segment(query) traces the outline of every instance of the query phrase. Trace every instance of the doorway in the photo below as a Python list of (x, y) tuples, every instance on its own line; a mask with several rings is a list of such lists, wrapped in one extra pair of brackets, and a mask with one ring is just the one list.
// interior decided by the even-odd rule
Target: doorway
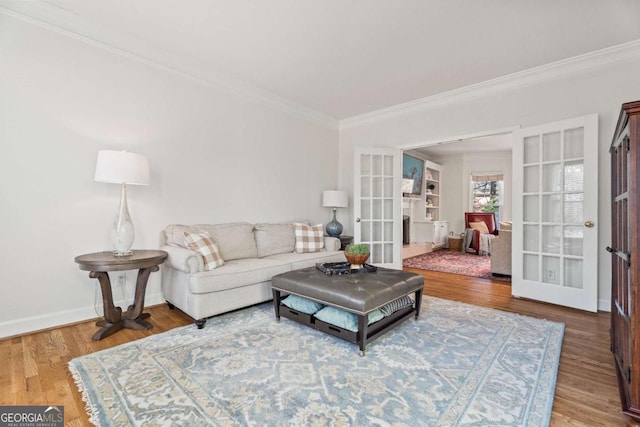
[(502, 198), (501, 219), (507, 221), (511, 220), (512, 162), (512, 132), (510, 130), (479, 136), (473, 136), (435, 143), (406, 150), (406, 152), (438, 164), (441, 169), (440, 175), (439, 204), (439, 220), (447, 222), (448, 229), (447, 235), (459, 236), (464, 230), (464, 212), (472, 210), (472, 176), (499, 173), (503, 175), (504, 188)]
[[(511, 221), (512, 131), (508, 130), (487, 135), (471, 136), (414, 148), (405, 152), (437, 165), (439, 169), (438, 214), (442, 228), (446, 228), (446, 240), (451, 244), (440, 248), (432, 248), (432, 242), (426, 242), (427, 247), (421, 247), (419, 242), (404, 247), (403, 258), (408, 258), (430, 253), (434, 250), (448, 256), (447, 263), (464, 262), (464, 257), (454, 257), (450, 246), (458, 246), (462, 252), (463, 236), (465, 229), (464, 212), (473, 211), (473, 203), (481, 201), (480, 195), (474, 193), (474, 183), (481, 178), (500, 176), (501, 183), (494, 193), (499, 194), (499, 199), (493, 200), (490, 191), (482, 201), (486, 201), (488, 206), (495, 202), (500, 204), (499, 210), (500, 220)], [(425, 196), (425, 200), (420, 200), (421, 206), (416, 208), (418, 202), (414, 201), (412, 213), (420, 216), (420, 207), (424, 210), (424, 203), (436, 198)], [(469, 266), (468, 270), (460, 266), (452, 266), (452, 272), (469, 270), (474, 273), (478, 270)], [(431, 256), (424, 256), (426, 265), (431, 265)], [(485, 258), (485, 268), (489, 269), (489, 259)], [(488, 278), (493, 277), (488, 273)]]
[[(513, 164), (504, 171), (514, 172), (509, 178), (505, 175), (505, 208), (512, 208), (516, 216), (513, 220), (512, 269), (513, 284), (512, 291), (513, 295), (591, 311), (597, 310), (597, 184), (598, 118), (596, 113), (506, 132), (514, 145), (508, 159)], [(470, 155), (470, 149), (457, 147), (453, 142), (412, 148), (416, 152), (434, 156), (434, 160), (440, 160), (444, 167), (442, 175), (446, 181), (446, 170), (451, 170), (451, 183), (442, 183), (445, 189), (459, 179), (464, 189), (465, 177), (476, 167), (500, 169), (495, 162), (481, 156), (495, 157), (495, 153)], [(459, 217), (471, 206), (452, 193), (449, 198), (446, 192), (443, 197), (442, 218), (450, 217), (453, 231), (460, 222)], [(512, 220), (510, 209), (505, 209), (505, 219)], [(488, 137), (473, 137), (471, 142), (484, 140)], [(452, 150), (459, 149), (461, 153), (452, 154)], [(457, 142), (465, 142), (461, 137)]]

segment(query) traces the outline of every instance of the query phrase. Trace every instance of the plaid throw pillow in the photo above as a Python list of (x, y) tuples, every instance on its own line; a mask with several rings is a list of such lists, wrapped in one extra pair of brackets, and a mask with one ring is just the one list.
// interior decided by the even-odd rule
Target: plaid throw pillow
[(324, 248), (323, 225), (319, 224), (311, 226), (303, 223), (293, 223), (296, 241), (295, 244), (295, 252), (300, 253), (318, 252)]
[(207, 231), (197, 232), (199, 233), (193, 233), (185, 231), (184, 234), (185, 241), (188, 247), (202, 255), (204, 262), (204, 266), (206, 270), (212, 270), (223, 265), (224, 261), (221, 256), (217, 247), (210, 235)]

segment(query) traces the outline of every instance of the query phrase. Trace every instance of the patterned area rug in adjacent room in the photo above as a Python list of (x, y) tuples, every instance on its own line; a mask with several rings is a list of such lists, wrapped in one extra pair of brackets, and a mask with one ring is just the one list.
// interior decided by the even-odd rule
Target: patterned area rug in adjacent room
[(491, 264), (491, 260), (489, 256), (481, 256), (474, 254), (459, 251), (440, 250), (406, 259), (402, 262), (404, 267), (458, 274), (486, 279), (492, 279), (507, 282), (511, 281), (510, 276), (493, 276), (490, 271)]
[(563, 324), (425, 296), (419, 320), (410, 319), (368, 345), (366, 356), (360, 358), (357, 346), (286, 319), (276, 323), (270, 303), (209, 319), (202, 331), (190, 325), (71, 360), (69, 367), (83, 395), (91, 421), (100, 426), (152, 425), (157, 426), (459, 426), (545, 426), (549, 423), (564, 329)]

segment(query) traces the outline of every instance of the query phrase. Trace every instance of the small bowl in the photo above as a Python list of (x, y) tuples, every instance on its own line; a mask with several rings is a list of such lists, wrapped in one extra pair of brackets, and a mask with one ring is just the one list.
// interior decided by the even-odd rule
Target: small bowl
[(353, 267), (358, 268), (362, 268), (362, 266), (367, 260), (369, 258), (369, 254), (351, 254), (345, 253), (345, 256), (347, 260), (352, 266)]

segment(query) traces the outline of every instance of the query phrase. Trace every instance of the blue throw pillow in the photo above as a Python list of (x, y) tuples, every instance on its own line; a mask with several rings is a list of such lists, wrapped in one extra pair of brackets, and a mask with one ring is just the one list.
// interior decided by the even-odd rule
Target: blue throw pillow
[[(316, 318), (322, 321), (353, 332), (358, 332), (358, 319), (357, 315), (334, 307), (327, 306), (325, 307), (314, 315)], [(380, 310), (377, 309), (368, 314), (368, 324), (374, 323), (382, 319), (384, 316)]]
[(290, 295), (280, 302), (288, 307), (296, 311), (308, 314), (313, 314), (317, 312), (324, 307), (324, 305), (306, 298), (301, 297), (296, 295)]

